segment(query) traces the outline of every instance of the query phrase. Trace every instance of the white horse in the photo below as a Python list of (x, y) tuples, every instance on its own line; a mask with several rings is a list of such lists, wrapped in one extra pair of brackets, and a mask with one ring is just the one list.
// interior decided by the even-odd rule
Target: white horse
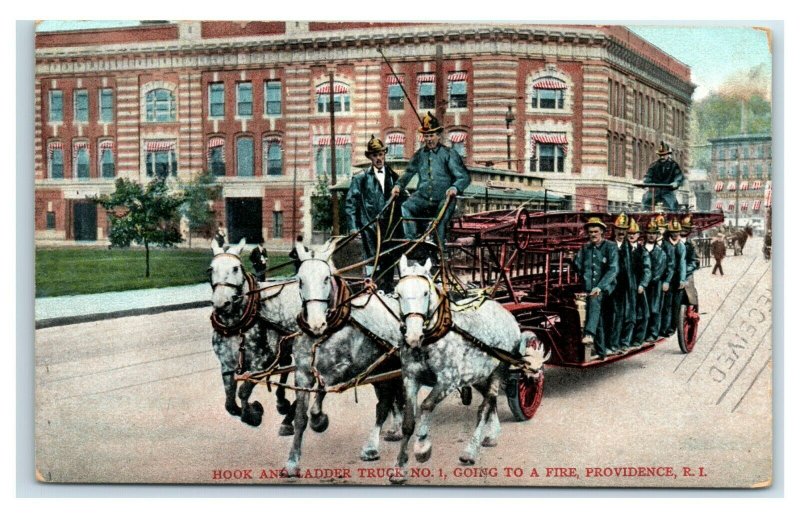
[[(410, 438), (418, 424), (414, 453), (419, 462), (425, 462), (431, 457), (430, 423), (433, 410), (451, 391), (473, 385), (483, 394), (483, 401), (479, 407), (476, 427), (460, 458), (462, 464), (474, 465), (480, 446), (496, 446), (500, 425), (496, 410), (497, 396), (508, 375), (509, 365), (484, 352), (453, 328), (437, 339), (429, 334), (436, 329), (441, 320), (447, 320), (447, 297), (433, 282), (430, 271), (431, 263), (429, 259), (424, 266), (410, 265), (404, 255), (400, 262), (400, 279), (395, 289), (399, 299), (404, 327), (405, 346), (401, 350), (402, 372), (406, 398), (402, 440), (396, 468), (403, 475), (391, 479), (396, 483), (405, 482), (408, 457), (407, 448)], [(449, 312), (453, 325), (490, 347), (515, 355), (524, 356), (529, 368), (533, 373), (541, 368), (546, 358), (533, 333), (521, 331), (513, 315), (493, 300), (485, 300), (477, 308)], [(432, 384), (432, 389), (421, 405), (421, 412), (416, 422), (418, 392), (422, 384)]]
[[(291, 290), (286, 290), (287, 297), (269, 297), (270, 289), (248, 295), (250, 291), (259, 286), (251, 276), (248, 280), (240, 257), (246, 242), (243, 238), (239, 244), (230, 246), (226, 252), (212, 240), (213, 257), (209, 271), (212, 288), (213, 326), (212, 347), (220, 362), (226, 397), (225, 408), (231, 415), (240, 416), (242, 421), (252, 426), (258, 426), (262, 423), (263, 407), (257, 400), (250, 404), (249, 400), (255, 385), (250, 382), (243, 382), (239, 387), (238, 395), (241, 402), (241, 408), (236, 401), (236, 382), (234, 376), (238, 368), (251, 371), (265, 369), (276, 361), (280, 334), (270, 327), (268, 321), (274, 319), (273, 315), (281, 316), (282, 312), (275, 308), (283, 304), (290, 306)], [(284, 390), (280, 389), (276, 392), (278, 413), (287, 415), (279, 430), (279, 435), (292, 435), (293, 406), (284, 396)], [(298, 302), (295, 307), (299, 309), (299, 295), (295, 285), (295, 298)], [(291, 312), (291, 306), (285, 310)]]
[[(376, 294), (362, 294), (348, 302), (349, 290), (343, 279), (336, 276), (330, 258), (333, 251), (333, 242), (329, 242), (327, 247), (315, 256), (299, 244), (296, 249), (301, 263), (297, 274), (303, 311), (297, 318), (306, 333), (294, 343), (295, 383), (301, 390), (297, 392), (293, 443), (285, 468), (288, 476), (296, 476), (299, 470), (303, 434), (308, 421), (306, 414), (309, 391), (315, 387), (323, 389), (350, 382), (374, 369), (371, 373), (375, 374), (399, 368), (396, 351), (392, 350), (402, 339), (397, 318), (399, 307), (396, 301)], [(379, 443), (381, 428), (394, 407), (403, 405), (402, 385), (399, 379), (373, 384), (378, 399), (375, 424), (361, 452), (361, 460), (372, 461), (380, 458)], [(311, 427), (317, 431), (324, 430), (328, 424), (328, 416), (321, 411), (325, 392), (321, 392), (310, 412)], [(385, 438), (389, 440), (400, 440), (400, 430), (389, 430)], [(373, 335), (368, 337), (364, 330)]]

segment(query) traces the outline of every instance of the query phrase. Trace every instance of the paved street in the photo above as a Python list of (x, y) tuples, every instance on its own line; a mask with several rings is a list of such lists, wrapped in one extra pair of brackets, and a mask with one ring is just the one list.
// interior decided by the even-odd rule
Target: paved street
[[(694, 279), (701, 297), (701, 326), (698, 344), (691, 355), (681, 355), (675, 338), (649, 352), (614, 364), (583, 370), (553, 368), (547, 369), (544, 400), (536, 416), (529, 422), (515, 423), (504, 399), (498, 405), (503, 428), (498, 447), (483, 450), (476, 466), (465, 470), (457, 460), (474, 424), (477, 402), (467, 409), (452, 395), (438, 407), (432, 427), (433, 458), (423, 466), (412, 459), (411, 467), (428, 468), (410, 482), (418, 484), (582, 486), (748, 487), (768, 484), (771, 477), (772, 422), (771, 409), (772, 296), (770, 263), (761, 257), (761, 239), (750, 240), (743, 256), (724, 260), (725, 277), (712, 276), (710, 267), (697, 272)], [(211, 349), (210, 307), (39, 329), (36, 333), (36, 466), (41, 480), (54, 482), (157, 483), (276, 483), (276, 479), (259, 479), (261, 473), (282, 468), (292, 438), (279, 437), (273, 395), (258, 386), (254, 396), (267, 408), (260, 428), (249, 427), (226, 413), (218, 363)], [(383, 443), (381, 460), (370, 463), (359, 461), (359, 451), (372, 425), (375, 399), (370, 388), (363, 388), (340, 395), (331, 395), (324, 401), (332, 422), (324, 435), (306, 431), (302, 468), (349, 470), (349, 478), (331, 478), (332, 473), (322, 471), (289, 483), (387, 484), (379, 472), (366, 469), (392, 467), (399, 443)]]

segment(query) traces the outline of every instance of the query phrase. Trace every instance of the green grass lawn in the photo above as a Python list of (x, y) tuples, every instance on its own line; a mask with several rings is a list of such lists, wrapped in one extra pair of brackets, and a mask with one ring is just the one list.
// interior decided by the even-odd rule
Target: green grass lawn
[[(207, 272), (212, 256), (211, 251), (206, 249), (150, 249), (150, 277), (145, 279), (145, 253), (144, 249), (50, 248), (36, 249), (36, 297), (43, 297), (95, 293), (196, 284), (208, 281)], [(278, 265), (289, 260), (285, 255), (270, 255), (270, 265)], [(286, 275), (295, 271), (289, 266), (275, 272), (270, 272), (269, 276)], [(252, 271), (248, 259), (244, 258), (247, 270)]]

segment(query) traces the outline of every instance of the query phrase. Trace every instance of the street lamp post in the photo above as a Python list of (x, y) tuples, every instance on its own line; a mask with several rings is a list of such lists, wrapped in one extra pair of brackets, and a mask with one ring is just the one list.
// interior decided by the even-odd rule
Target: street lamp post
[(512, 109), (511, 105), (508, 105), (508, 111), (506, 112), (505, 119), (507, 130), (507, 166), (510, 171), (512, 169), (511, 162), (511, 125), (515, 119)]

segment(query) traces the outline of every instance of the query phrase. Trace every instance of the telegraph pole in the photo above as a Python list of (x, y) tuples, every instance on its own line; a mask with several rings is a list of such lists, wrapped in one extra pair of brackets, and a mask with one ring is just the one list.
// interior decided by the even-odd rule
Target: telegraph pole
[(736, 151), (736, 156), (737, 160), (736, 165), (735, 204), (735, 223), (734, 228), (738, 229), (739, 225), (739, 198), (740, 178), (740, 174), (741, 169), (739, 161), (739, 150), (737, 146)]
[[(334, 105), (334, 76), (333, 72), (329, 72), (329, 97), (331, 152), (331, 186), (334, 187), (336, 184), (336, 145)], [(335, 190), (331, 189), (332, 216), (332, 236), (338, 236), (339, 234), (338, 194)]]

